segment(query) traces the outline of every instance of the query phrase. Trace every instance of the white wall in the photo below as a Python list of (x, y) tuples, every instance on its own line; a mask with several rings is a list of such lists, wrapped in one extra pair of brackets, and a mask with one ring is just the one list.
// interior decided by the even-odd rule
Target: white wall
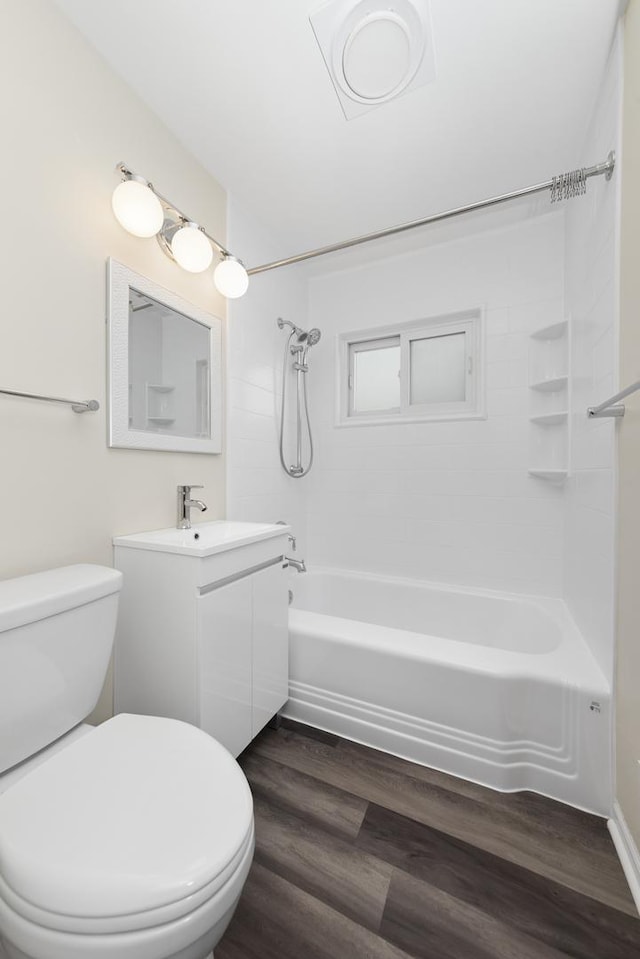
[[(77, 415), (65, 407), (0, 396), (2, 536), (0, 575), (5, 577), (72, 562), (112, 563), (112, 535), (172, 525), (175, 521), (175, 488), (178, 483), (201, 482), (213, 516), (224, 512), (224, 463), (222, 457), (108, 449), (106, 419), (105, 293), (107, 257), (112, 256), (210, 312), (224, 315), (224, 302), (213, 290), (210, 278), (187, 275), (164, 255), (155, 241), (130, 237), (113, 218), (110, 198), (117, 181), (114, 166), (122, 159), (156, 182), (157, 187), (200, 218), (214, 234), (225, 237), (225, 193), (153, 114), (109, 68), (53, 4), (40, 0), (18, 3), (0, 0), (2, 35), (0, 82), (3, 91), (2, 134), (3, 229), (0, 234), (0, 256), (3, 264), (0, 387), (101, 401), (100, 413)], [(109, 694), (105, 695), (102, 716), (110, 711)]]
[[(619, 199), (621, 172), (619, 163), (611, 182), (599, 177), (589, 181), (587, 195), (567, 204), (566, 221), (566, 301), (573, 327), (573, 389), (572, 404), (573, 472), (566, 489), (565, 572), (565, 596), (574, 617), (608, 679), (612, 679), (614, 646), (615, 506), (615, 419), (587, 420), (586, 410), (617, 391), (618, 271)], [(613, 148), (620, 160), (621, 38), (617, 35), (579, 163), (586, 166), (604, 160)]]
[[(638, 545), (640, 541), (640, 513), (638, 495), (640, 488), (640, 392), (626, 399), (627, 410), (624, 421), (619, 427), (619, 468), (618, 559), (619, 567), (616, 684), (616, 797), (636, 846), (640, 850), (640, 606), (638, 599)], [(640, 325), (638, 318), (640, 299), (640, 183), (637, 176), (640, 165), (640, 0), (631, 0), (625, 21), (624, 54), (624, 125), (622, 193), (621, 250), (620, 377), (624, 386), (637, 380), (640, 368)]]
[[(564, 267), (563, 213), (558, 212), (502, 229), (480, 233), (315, 278), (310, 283), (310, 325), (321, 327), (324, 336), (311, 355), (312, 410), (318, 438), (317, 465), (309, 479), (308, 514), (309, 559), (314, 563), (475, 586), (561, 596), (563, 538), (562, 489), (528, 476), (528, 335), (532, 329), (563, 319)], [(488, 417), (485, 421), (445, 422), (335, 428), (335, 334), (426, 317), (476, 306), (486, 308), (487, 401)]]
[[(227, 465), (228, 488), (227, 515), (231, 519), (251, 521), (271, 521), (284, 520), (290, 523), (299, 539), (299, 555), (304, 555), (305, 521), (303, 505), (306, 479), (298, 480), (288, 477), (281, 468), (278, 449), (283, 349), (288, 335), (277, 327), (277, 318), (281, 317), (303, 327), (307, 326), (307, 280), (299, 266), (252, 276), (248, 293), (241, 299), (229, 302), (228, 352)], [(248, 267), (268, 262), (282, 254), (273, 239), (230, 198), (229, 207), (229, 248), (240, 250)]]

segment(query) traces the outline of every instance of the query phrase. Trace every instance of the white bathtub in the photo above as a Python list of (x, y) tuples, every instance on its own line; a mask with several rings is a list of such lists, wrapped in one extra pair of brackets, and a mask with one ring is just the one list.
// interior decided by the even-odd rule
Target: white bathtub
[(609, 813), (611, 800), (610, 689), (562, 601), (479, 590), (467, 590), (335, 570), (312, 570), (293, 579), (294, 603), (290, 611), (290, 698), (283, 715), (503, 791), (533, 790), (603, 815)]

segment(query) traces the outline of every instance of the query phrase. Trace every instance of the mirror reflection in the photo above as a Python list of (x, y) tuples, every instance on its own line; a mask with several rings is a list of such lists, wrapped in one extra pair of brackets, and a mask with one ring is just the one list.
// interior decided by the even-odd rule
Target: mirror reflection
[(154, 433), (197, 438), (211, 438), (210, 407), (210, 331), (208, 327), (130, 286), (128, 328), (129, 350), (129, 368), (128, 421), (131, 429)]
[(110, 258), (108, 266), (109, 446), (134, 449), (217, 454), (222, 450), (222, 383), (221, 320), (115, 260)]

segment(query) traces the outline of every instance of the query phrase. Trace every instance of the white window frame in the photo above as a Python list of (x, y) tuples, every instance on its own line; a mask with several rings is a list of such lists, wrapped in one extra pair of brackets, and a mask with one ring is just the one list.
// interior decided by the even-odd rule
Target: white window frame
[[(336, 386), (337, 426), (385, 425), (394, 423), (486, 419), (484, 388), (484, 312), (480, 307), (454, 313), (387, 326), (343, 333), (337, 337), (337, 381)], [(456, 334), (465, 333), (466, 400), (462, 402), (419, 404), (410, 404), (410, 345), (413, 340)], [(357, 412), (353, 410), (353, 358), (355, 353), (367, 349), (383, 348), (399, 340), (401, 354), (400, 371), (400, 407), (392, 410)]]

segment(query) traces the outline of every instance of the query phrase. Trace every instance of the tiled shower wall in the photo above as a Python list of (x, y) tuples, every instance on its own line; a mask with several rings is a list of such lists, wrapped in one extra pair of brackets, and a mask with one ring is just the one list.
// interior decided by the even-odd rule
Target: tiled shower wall
[[(565, 598), (579, 626), (607, 676), (611, 680), (613, 666), (615, 545), (614, 538), (616, 421), (611, 419), (587, 420), (586, 411), (626, 385), (617, 382), (618, 293), (619, 172), (619, 167), (610, 183), (599, 177), (589, 182), (587, 195), (567, 205), (566, 224), (566, 299), (573, 326), (573, 394), (572, 401), (573, 473), (567, 485), (565, 509)], [(621, 44), (619, 35), (615, 41), (580, 161), (584, 166), (603, 161), (612, 148), (620, 158)]]
[[(227, 475), (227, 518), (248, 521), (272, 522), (282, 520), (291, 523), (300, 539), (300, 555), (304, 553), (304, 534), (306, 523), (302, 502), (303, 492), (299, 482), (286, 476), (280, 466), (278, 450), (282, 357), (286, 334), (278, 329), (276, 320), (280, 316), (302, 326), (306, 325), (307, 281), (301, 270), (260, 274), (251, 281), (248, 293), (240, 299), (228, 302), (227, 359), (228, 380), (226, 421)], [(250, 266), (268, 262), (280, 256), (281, 252), (255, 222), (234, 205), (231, 198), (229, 213), (229, 248), (242, 251), (243, 260)]]
[[(493, 230), (310, 280), (310, 325), (321, 327), (323, 338), (310, 356), (311, 403), (317, 441), (317, 463), (306, 485), (308, 558), (312, 563), (405, 577), (537, 594), (562, 595), (563, 566), (563, 490), (547, 481), (528, 476), (529, 332), (564, 317), (564, 214), (558, 212)], [(471, 307), (483, 307), (486, 320), (486, 374), (488, 419), (484, 420), (348, 427), (335, 426), (335, 337), (339, 333), (430, 317)]]
[[(251, 520), (285, 519), (295, 526), (306, 560), (315, 564), (534, 594), (564, 596), (607, 676), (611, 674), (613, 619), (614, 422), (587, 422), (585, 408), (615, 390), (617, 180), (591, 179), (588, 194), (560, 210), (496, 228), (488, 215), (485, 228), (475, 219), (467, 236), (429, 245), (383, 259), (373, 248), (367, 263), (308, 278), (299, 266), (254, 277), (248, 296), (230, 305), (228, 424), (228, 517)], [(338, 333), (422, 318), (479, 306), (486, 312), (487, 420), (341, 428), (336, 426), (335, 340)], [(529, 476), (528, 419), (530, 409), (528, 352), (530, 331), (573, 314), (572, 476), (564, 486)], [(301, 325), (321, 327), (322, 341), (310, 352), (310, 397), (317, 461), (310, 477), (298, 482), (284, 475), (278, 461), (278, 425), (283, 336), (274, 323), (279, 315)], [(583, 154), (577, 161), (589, 164), (602, 160), (618, 141), (619, 46), (615, 46)], [(252, 265), (282, 255), (258, 227), (231, 205), (229, 243)]]

